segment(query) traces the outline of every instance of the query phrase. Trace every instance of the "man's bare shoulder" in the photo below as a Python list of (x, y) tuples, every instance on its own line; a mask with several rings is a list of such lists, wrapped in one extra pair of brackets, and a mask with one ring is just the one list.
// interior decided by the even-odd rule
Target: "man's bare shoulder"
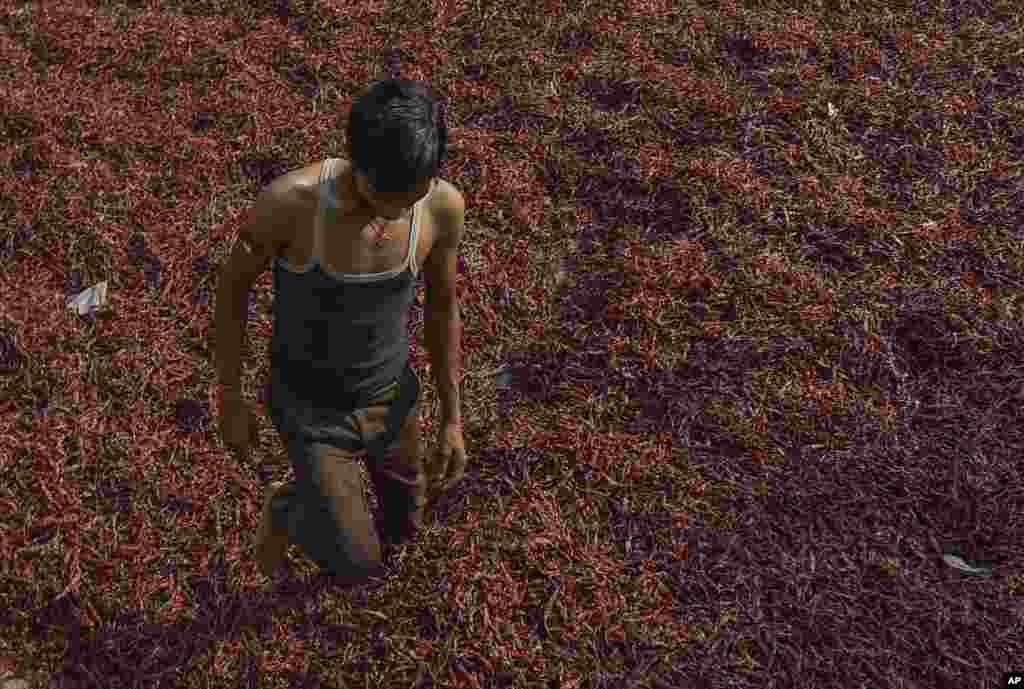
[(282, 189), (300, 199), (307, 201), (315, 201), (319, 186), (319, 180), (322, 162), (319, 161), (287, 173), (284, 177), (287, 181), (282, 185)]
[(429, 205), (432, 215), (436, 218), (441, 218), (446, 216), (455, 207), (464, 205), (464, 200), (461, 193), (456, 187), (446, 180), (438, 178), (436, 186), (429, 201)]

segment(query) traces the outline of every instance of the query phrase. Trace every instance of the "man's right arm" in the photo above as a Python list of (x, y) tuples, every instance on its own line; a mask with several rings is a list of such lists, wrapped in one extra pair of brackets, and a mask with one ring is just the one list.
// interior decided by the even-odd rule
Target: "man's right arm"
[(259, 195), (240, 229), (228, 261), (221, 271), (217, 288), (214, 318), (214, 352), (217, 370), (220, 400), (241, 400), (242, 354), (244, 347), (249, 295), (251, 287), (267, 268), (272, 257), (281, 254), (293, 239), (300, 206), (299, 199), (289, 174), (269, 184)]

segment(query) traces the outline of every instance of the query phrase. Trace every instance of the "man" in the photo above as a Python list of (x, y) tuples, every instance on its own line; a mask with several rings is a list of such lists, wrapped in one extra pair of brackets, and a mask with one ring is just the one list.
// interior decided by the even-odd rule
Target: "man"
[[(439, 100), (428, 86), (401, 78), (373, 83), (352, 105), (347, 131), (350, 160), (328, 159), (278, 177), (260, 193), (220, 278), (215, 315), (221, 433), (226, 445), (246, 458), (255, 427), (250, 409), (242, 402), (240, 373), (249, 288), (270, 263), (273, 269), (274, 319), (267, 411), (286, 448), (297, 480), (270, 486), (256, 543), (256, 560), (267, 577), (283, 568), (288, 543), (298, 544), (324, 570), (355, 584), (382, 573), (381, 542), (400, 543), (412, 538), (420, 524), (426, 501), (462, 478), (466, 461), (458, 390), (461, 324), (456, 290), (457, 252), (464, 225), (464, 199), (457, 189), (438, 177), (446, 156), (447, 130)], [(442, 410), (437, 449), (431, 466), (425, 466), (418, 425), (418, 380), (409, 363), (406, 322), (420, 265), (427, 280), (424, 330)], [(364, 457), (381, 508), (375, 525), (369, 516), (356, 462)]]

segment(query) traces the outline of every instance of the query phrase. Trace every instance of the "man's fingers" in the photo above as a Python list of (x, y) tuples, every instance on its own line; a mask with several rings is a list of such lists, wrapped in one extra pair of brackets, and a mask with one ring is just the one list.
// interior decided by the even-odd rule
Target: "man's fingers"
[(436, 451), (433, 455), (429, 472), (434, 483), (438, 483), (442, 482), (447, 471), (447, 458), (442, 451)]
[(448, 446), (439, 441), (439, 445), (432, 454), (432, 465), (430, 473), (433, 477), (433, 484), (436, 488), (438, 495), (445, 493), (461, 481), (464, 477), (466, 462), (466, 452), (461, 448)]
[(454, 461), (449, 464), (448, 470), (446, 473), (447, 483), (451, 485), (459, 481), (463, 477), (465, 469), (465, 458), (460, 455), (457, 455)]
[(449, 463), (445, 460), (440, 466), (437, 473), (437, 477), (440, 482), (444, 482), (448, 475), (450, 467)]

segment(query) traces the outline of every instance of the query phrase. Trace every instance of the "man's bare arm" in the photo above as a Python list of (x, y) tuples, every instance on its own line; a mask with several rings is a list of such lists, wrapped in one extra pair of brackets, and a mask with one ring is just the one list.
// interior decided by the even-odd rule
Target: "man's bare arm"
[(425, 341), (430, 354), (438, 394), (441, 404), (442, 422), (461, 425), (461, 411), (459, 389), (462, 362), (461, 341), (461, 321), (457, 290), (457, 256), (464, 225), (464, 200), (458, 191), (447, 184), (445, 199), (438, 212), (439, 237), (426, 262), (427, 295), (424, 328)]
[(275, 255), (279, 255), (292, 240), (299, 210), (298, 197), (293, 191), (293, 180), (290, 173), (274, 181), (260, 194), (242, 226), (227, 263), (221, 271), (217, 289), (214, 322), (215, 339), (214, 348), (220, 394), (225, 399), (240, 399), (241, 393), (242, 353), (244, 349), (249, 293), (253, 284), (267, 268), (270, 260)]

